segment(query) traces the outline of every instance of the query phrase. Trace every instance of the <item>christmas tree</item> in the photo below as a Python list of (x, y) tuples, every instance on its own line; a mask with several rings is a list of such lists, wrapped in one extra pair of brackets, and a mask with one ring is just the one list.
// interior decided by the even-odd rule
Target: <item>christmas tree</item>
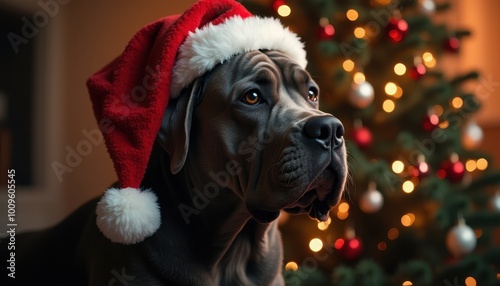
[(254, 14), (278, 17), (303, 39), (308, 53), (308, 70), (321, 88), (321, 109), (338, 117), (345, 125), (351, 178), (345, 200), (331, 211), (329, 221), (317, 223), (304, 216), (280, 216), (280, 223), (284, 244), (284, 274), (287, 285), (500, 285), (500, 244), (492, 235), (500, 230), (500, 173), (488, 167), (489, 156), (477, 149), (482, 139), (482, 130), (473, 120), (473, 115), (480, 107), (475, 95), (465, 90), (464, 85), (479, 78), (477, 72), (450, 76), (442, 70), (439, 60), (445, 53), (451, 56), (461, 52), (460, 45), (471, 32), (464, 30), (452, 30), (443, 24), (436, 24), (432, 17), (439, 13), (445, 13), (450, 5), (429, 0), (416, 1), (392, 0), (249, 0), (241, 2)]

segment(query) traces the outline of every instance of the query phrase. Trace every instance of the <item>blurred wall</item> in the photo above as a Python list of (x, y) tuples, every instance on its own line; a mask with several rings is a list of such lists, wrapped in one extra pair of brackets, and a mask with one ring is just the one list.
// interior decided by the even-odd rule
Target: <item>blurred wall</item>
[(468, 1), (462, 1), (454, 0), (456, 8), (455, 21), (458, 27), (466, 28), (472, 30), (472, 36), (463, 41), (460, 57), (460, 70), (465, 71), (474, 69), (480, 71), (481, 77), (479, 81), (472, 86), (470, 88), (480, 100), (482, 104), (482, 108), (475, 117), (478, 123), (482, 128), (484, 132), (483, 144), (480, 148), (494, 157), (493, 166), (500, 169), (500, 150), (499, 146), (500, 138), (500, 54), (497, 49), (500, 45), (500, 35), (496, 29), (500, 26), (500, 19), (499, 15), (500, 7), (500, 1), (496, 0)]

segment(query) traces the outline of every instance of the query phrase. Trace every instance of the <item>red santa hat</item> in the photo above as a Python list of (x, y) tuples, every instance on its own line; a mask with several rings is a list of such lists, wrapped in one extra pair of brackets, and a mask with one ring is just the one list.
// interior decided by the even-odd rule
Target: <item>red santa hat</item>
[(87, 83), (95, 114), (119, 180), (119, 188), (107, 189), (97, 206), (97, 225), (104, 235), (114, 242), (126, 244), (137, 243), (154, 234), (161, 224), (161, 215), (156, 195), (153, 190), (140, 188), (154, 143), (170, 98), (179, 97), (182, 89), (186, 87), (198, 77), (237, 54), (260, 49), (279, 50), (305, 68), (307, 63), (303, 46), (298, 37), (286, 28), (277, 19), (255, 17), (240, 4), (233, 0), (200, 0), (181, 15), (165, 17), (146, 26), (134, 35), (121, 55), (102, 69), (90, 77)]

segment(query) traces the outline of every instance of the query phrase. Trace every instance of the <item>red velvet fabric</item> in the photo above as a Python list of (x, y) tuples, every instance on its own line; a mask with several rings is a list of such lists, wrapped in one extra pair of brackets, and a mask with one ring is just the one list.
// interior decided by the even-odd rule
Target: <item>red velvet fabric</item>
[(180, 16), (176, 15), (163, 18), (146, 26), (136, 33), (120, 56), (90, 77), (87, 84), (93, 106), (94, 113), (104, 137), (107, 149), (114, 164), (121, 188), (131, 187), (139, 188), (148, 164), (150, 153), (170, 97), (170, 88), (171, 74), (179, 48), (186, 38), (189, 32), (202, 27), (208, 23), (219, 24), (230, 17), (238, 15), (244, 18), (252, 16), (242, 5), (233, 0), (200, 0)]

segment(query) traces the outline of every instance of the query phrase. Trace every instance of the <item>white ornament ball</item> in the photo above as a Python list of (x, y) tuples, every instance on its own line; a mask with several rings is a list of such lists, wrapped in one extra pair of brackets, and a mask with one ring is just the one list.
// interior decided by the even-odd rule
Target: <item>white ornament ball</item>
[(463, 131), (462, 136), (462, 144), (465, 148), (470, 150), (473, 149), (477, 148), (481, 143), (483, 138), (483, 132), (481, 128), (474, 121), (470, 121), (472, 122), (467, 123)]
[(374, 188), (369, 188), (367, 192), (364, 193), (360, 200), (359, 205), (361, 210), (366, 213), (374, 213), (378, 211), (382, 208), (384, 202), (384, 198), (380, 192)]
[(350, 91), (348, 99), (352, 105), (358, 108), (365, 108), (370, 105), (373, 101), (374, 97), (374, 88), (369, 82), (365, 81), (359, 84), (353, 83), (351, 91)]
[(447, 235), (446, 240), (446, 245), (448, 249), (454, 257), (459, 257), (472, 252), (475, 249), (477, 240), (473, 229), (466, 225), (464, 221), (460, 221), (458, 225), (451, 228)]
[(494, 210), (498, 212), (500, 212), (500, 190), (498, 191), (497, 191), (492, 200), (492, 205)]
[(436, 5), (434, 1), (435, 0), (420, 0), (419, 2), (421, 9), (422, 12), (429, 15), (430, 14), (434, 13), (436, 9)]

